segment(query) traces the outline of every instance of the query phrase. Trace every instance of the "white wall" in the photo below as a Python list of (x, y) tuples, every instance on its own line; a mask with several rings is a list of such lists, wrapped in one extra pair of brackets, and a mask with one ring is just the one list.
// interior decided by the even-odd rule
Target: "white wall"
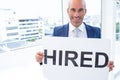
[(0, 80), (44, 80), (43, 76), (42, 75), (42, 68), (35, 60), (35, 55), (38, 50), (40, 50), (40, 46), (33, 46), (35, 47), (24, 48), (26, 49), (21, 49), (13, 51), (9, 51), (5, 53), (0, 53)]
[(111, 73), (110, 71), (109, 80), (117, 80), (115, 79), (114, 78), (114, 77), (119, 70), (120, 72), (119, 66), (120, 68), (119, 60), (120, 62), (119, 56), (120, 58), (120, 49), (119, 51), (120, 47), (120, 44), (119, 46), (120, 42), (116, 42), (115, 39), (115, 26), (116, 16), (115, 18), (116, 13), (116, 9), (115, 0), (102, 0), (102, 38), (107, 38), (111, 40), (111, 54), (110, 52), (111, 56), (111, 60), (115, 61), (114, 62), (115, 67), (113, 71)]

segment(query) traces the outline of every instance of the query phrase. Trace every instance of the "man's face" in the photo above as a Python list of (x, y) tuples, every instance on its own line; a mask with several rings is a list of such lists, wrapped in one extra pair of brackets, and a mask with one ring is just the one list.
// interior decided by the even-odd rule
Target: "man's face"
[(67, 12), (70, 18), (70, 20), (73, 26), (77, 27), (81, 25), (83, 21), (84, 17), (86, 13), (85, 3), (84, 5), (82, 1), (81, 3), (81, 0), (72, 0), (67, 10)]

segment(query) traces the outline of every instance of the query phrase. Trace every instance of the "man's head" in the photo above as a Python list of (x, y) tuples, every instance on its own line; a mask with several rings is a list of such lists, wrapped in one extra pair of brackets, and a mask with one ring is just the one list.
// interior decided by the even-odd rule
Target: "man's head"
[(68, 7), (67, 12), (70, 18), (70, 20), (73, 26), (77, 27), (81, 25), (83, 21), (84, 17), (86, 13), (86, 4), (84, 0), (70, 0)]

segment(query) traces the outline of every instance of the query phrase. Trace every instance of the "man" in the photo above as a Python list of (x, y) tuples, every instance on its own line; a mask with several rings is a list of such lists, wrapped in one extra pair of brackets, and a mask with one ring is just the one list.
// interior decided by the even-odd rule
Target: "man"
[[(70, 21), (69, 23), (62, 26), (56, 27), (54, 29), (53, 36), (64, 37), (73, 37), (88, 38), (101, 38), (101, 33), (100, 28), (96, 27), (91, 27), (93, 26), (87, 25), (87, 24), (83, 22), (84, 17), (87, 11), (86, 6), (86, 4), (84, 0), (70, 0), (67, 10), (68, 16), (69, 14)], [(41, 63), (44, 55), (42, 52), (38, 52), (36, 55), (36, 61), (40, 63)], [(114, 65), (113, 66), (113, 61), (109, 61), (108, 63), (109, 71), (111, 71), (113, 69)], [(75, 32), (77, 29), (77, 33)]]

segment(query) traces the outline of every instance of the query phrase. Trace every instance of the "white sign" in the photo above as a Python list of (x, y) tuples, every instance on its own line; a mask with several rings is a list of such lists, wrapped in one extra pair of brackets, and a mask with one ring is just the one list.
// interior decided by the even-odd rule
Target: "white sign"
[(44, 77), (48, 80), (108, 80), (109, 68), (108, 70), (107, 64), (109, 59), (110, 47), (110, 41), (106, 39), (87, 39), (81, 38), (59, 37), (45, 37), (47, 38), (43, 38), (43, 44), (44, 52), (45, 56), (43, 62), (43, 73)]

